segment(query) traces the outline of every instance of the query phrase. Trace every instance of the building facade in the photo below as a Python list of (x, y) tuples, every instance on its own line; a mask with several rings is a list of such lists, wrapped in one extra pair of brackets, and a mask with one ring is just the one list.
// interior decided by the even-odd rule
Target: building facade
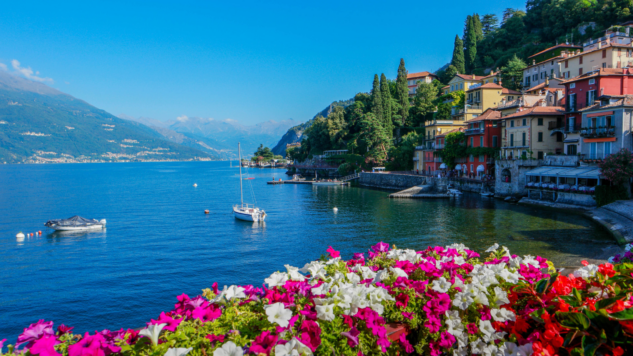
[(438, 78), (436, 75), (427, 71), (423, 71), (425, 72), (420, 72), (407, 74), (407, 82), (410, 96), (415, 96), (417, 88), (419, 82), (427, 83), (431, 83)]
[(563, 107), (534, 106), (529, 108), (521, 108), (518, 112), (502, 117), (504, 134), (502, 139), (501, 156), (507, 159), (528, 158), (533, 158), (542, 159), (547, 155), (563, 153), (563, 143), (564, 135), (560, 132), (552, 132), (551, 128), (562, 123), (565, 115)]
[[(484, 113), (476, 118), (466, 121), (467, 126), (465, 132), (467, 142), (466, 143), (467, 147), (500, 148), (501, 144), (501, 126), (500, 122), (501, 116), (501, 112), (491, 109), (487, 109)], [(480, 178), (484, 175), (494, 175), (494, 155), (488, 153), (484, 153), (479, 155), (469, 155), (464, 165), (455, 168), (463, 172), (467, 172), (472, 176)]]

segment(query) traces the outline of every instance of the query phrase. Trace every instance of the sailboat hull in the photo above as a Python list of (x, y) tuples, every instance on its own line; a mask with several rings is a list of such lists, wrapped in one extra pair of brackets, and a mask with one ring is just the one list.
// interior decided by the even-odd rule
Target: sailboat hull
[(259, 210), (248, 209), (246, 210), (235, 207), (234, 206), (233, 212), (236, 219), (246, 221), (255, 222), (260, 221), (264, 221), (265, 219), (265, 213)]

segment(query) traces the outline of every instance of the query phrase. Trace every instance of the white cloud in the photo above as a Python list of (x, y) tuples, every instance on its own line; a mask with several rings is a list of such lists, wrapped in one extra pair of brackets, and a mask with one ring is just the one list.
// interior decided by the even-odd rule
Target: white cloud
[(184, 115), (177, 117), (176, 121), (177, 120), (181, 122), (184, 122), (188, 120), (188, 117), (185, 115)]
[(40, 82), (53, 82), (53, 79), (49, 78), (47, 78), (39, 77), (39, 71), (35, 72), (35, 76), (34, 74), (33, 76), (34, 72), (30, 67), (26, 68), (21, 67), (19, 61), (15, 59), (14, 58), (11, 62), (12, 66), (14, 70), (20, 73), (25, 77), (32, 80)]
[(7, 67), (5, 64), (0, 62), (0, 69), (6, 71), (7, 71), (8, 68)]

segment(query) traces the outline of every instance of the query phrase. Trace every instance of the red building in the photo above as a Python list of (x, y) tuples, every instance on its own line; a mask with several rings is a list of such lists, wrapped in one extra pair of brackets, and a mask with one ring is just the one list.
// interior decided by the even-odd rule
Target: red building
[[(467, 147), (473, 147), (500, 148), (501, 144), (501, 112), (489, 108), (484, 113), (477, 117), (466, 121), (467, 127), (465, 131)], [(474, 155), (470, 154), (466, 162), (456, 169), (460, 170), (470, 176), (480, 178), (484, 175), (494, 175), (494, 158), (491, 154)]]

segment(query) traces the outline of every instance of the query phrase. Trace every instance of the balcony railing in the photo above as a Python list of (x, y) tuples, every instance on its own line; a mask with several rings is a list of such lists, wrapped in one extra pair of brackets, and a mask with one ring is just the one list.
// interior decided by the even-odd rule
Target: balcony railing
[(580, 133), (581, 137), (611, 137), (615, 136), (615, 127), (611, 126), (602, 126), (600, 127), (585, 127), (581, 128)]
[(472, 128), (474, 129), (469, 129), (465, 130), (465, 135), (482, 134), (484, 133), (484, 129), (482, 128)]
[(503, 108), (510, 107), (518, 105), (520, 105), (523, 103), (523, 99), (522, 98), (514, 100), (503, 102), (499, 104), (497, 108), (501, 109)]
[(464, 108), (457, 108), (453, 107), (451, 110), (451, 115), (462, 115), (464, 112)]
[(424, 145), (419, 145), (421, 146), (416, 146), (415, 149), (418, 150), (422, 150), (426, 148), (426, 146)]
[(578, 131), (578, 127), (574, 124), (573, 123), (571, 124), (568, 123), (565, 127), (565, 132), (568, 133), (574, 133)]
[(552, 121), (548, 123), (548, 129), (550, 130), (563, 129), (565, 128), (565, 124), (561, 122)]
[(473, 111), (480, 111), (484, 108), (480, 105), (468, 105), (466, 108), (466, 112)]

